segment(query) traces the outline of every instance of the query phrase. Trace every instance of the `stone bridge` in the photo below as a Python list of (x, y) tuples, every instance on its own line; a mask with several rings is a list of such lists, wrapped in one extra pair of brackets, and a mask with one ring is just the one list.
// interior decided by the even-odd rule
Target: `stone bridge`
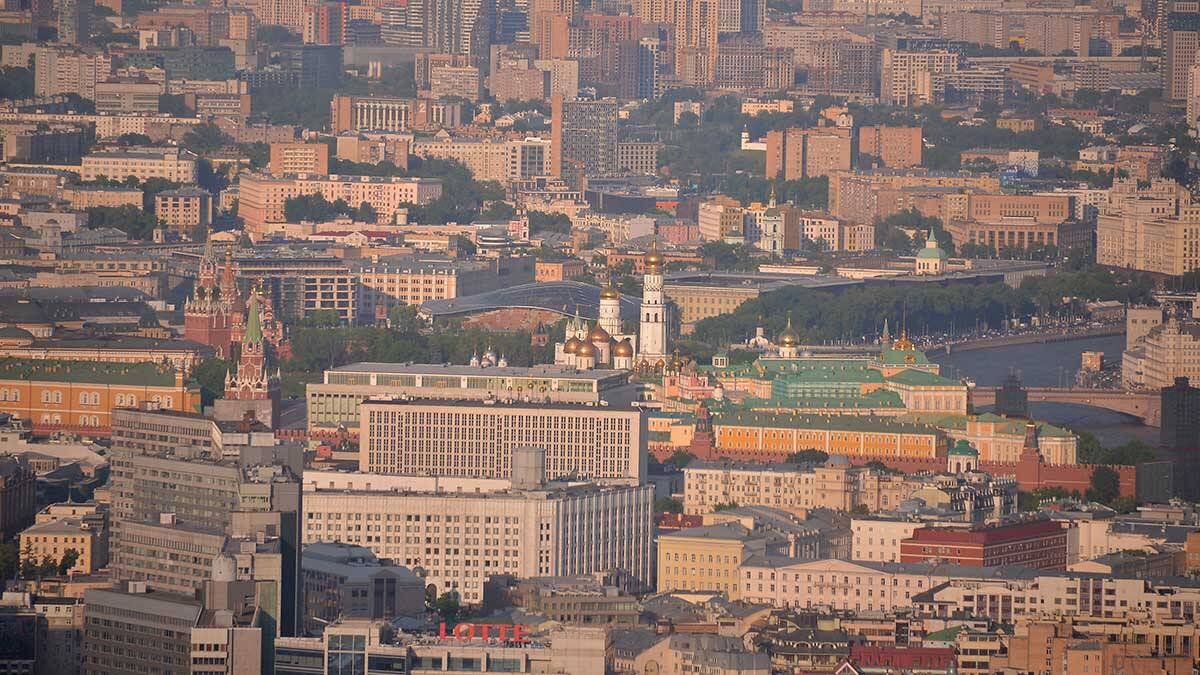
[[(1161, 397), (1157, 392), (1138, 392), (1110, 389), (1064, 388), (1026, 388), (1029, 403), (1042, 402), (1071, 403), (1106, 409), (1135, 417), (1148, 426), (1159, 426), (1161, 421)], [(988, 406), (995, 404), (996, 387), (975, 387), (969, 390), (968, 401), (973, 407)]]

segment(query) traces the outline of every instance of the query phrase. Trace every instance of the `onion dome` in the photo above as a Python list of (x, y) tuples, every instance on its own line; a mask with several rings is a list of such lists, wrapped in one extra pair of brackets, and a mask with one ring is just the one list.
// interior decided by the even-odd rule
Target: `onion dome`
[(785, 330), (779, 335), (779, 342), (781, 346), (788, 347), (796, 347), (799, 343), (799, 337), (792, 326), (791, 316), (789, 313), (787, 324)]
[(580, 345), (575, 353), (576, 356), (594, 358), (596, 354), (596, 350), (594, 346), (587, 342), (580, 342)]
[(600, 300), (611, 300), (615, 299), (619, 300), (620, 294), (610, 283), (603, 288), (600, 293)]
[(588, 335), (588, 341), (592, 343), (606, 343), (611, 340), (611, 336), (604, 328), (597, 324), (592, 329)]
[(665, 263), (665, 257), (658, 251), (656, 242), (652, 242), (651, 248), (644, 256), (643, 261), (646, 267), (647, 271), (660, 269)]
[(574, 337), (568, 339), (564, 345), (563, 351), (567, 354), (577, 354), (581, 346), (585, 344), (584, 342)]
[(612, 353), (614, 357), (631, 357), (634, 355), (632, 345), (628, 338), (626, 338), (616, 344), (613, 348)]

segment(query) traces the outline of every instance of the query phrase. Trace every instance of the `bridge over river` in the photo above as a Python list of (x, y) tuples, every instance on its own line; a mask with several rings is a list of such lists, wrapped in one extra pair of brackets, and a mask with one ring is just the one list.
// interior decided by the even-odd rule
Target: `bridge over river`
[[(1159, 427), (1161, 420), (1161, 399), (1159, 393), (1126, 391), (1117, 389), (1062, 388), (1047, 387), (1031, 387), (1026, 389), (1029, 403), (1040, 402), (1071, 403), (1106, 409), (1138, 418), (1144, 425)], [(972, 387), (968, 393), (968, 401), (973, 407), (988, 406), (995, 404), (997, 387)]]

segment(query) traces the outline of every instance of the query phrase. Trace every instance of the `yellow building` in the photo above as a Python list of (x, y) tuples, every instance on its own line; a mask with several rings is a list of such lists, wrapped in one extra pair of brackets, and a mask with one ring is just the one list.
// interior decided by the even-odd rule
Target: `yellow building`
[(128, 363), (44, 360), (0, 358), (0, 410), (29, 421), (34, 429), (46, 431), (63, 429), (96, 435), (106, 435), (111, 427), (112, 412), (115, 408), (135, 407), (144, 403), (152, 403), (165, 410), (196, 412), (200, 405), (200, 391), (197, 385), (186, 381), (181, 371), (156, 363)]
[(887, 419), (852, 416), (833, 416), (803, 415), (789, 412), (736, 412), (717, 416), (713, 423), (716, 446), (739, 459), (775, 459), (808, 449), (816, 449), (831, 455), (840, 455), (852, 458), (893, 459), (926, 459), (944, 456), (947, 444), (945, 434), (929, 425), (893, 422)]
[(78, 556), (73, 565), (67, 570), (68, 574), (93, 574), (108, 564), (108, 520), (107, 511), (95, 502), (51, 504), (37, 514), (36, 523), (20, 533), (19, 548), (21, 559), (40, 562), (48, 558), (59, 562), (69, 550), (74, 550)]
[(681, 591), (708, 591), (725, 592), (730, 600), (740, 599), (739, 569), (742, 562), (750, 556), (766, 554), (766, 539), (755, 534), (739, 523), (726, 522), (713, 525), (686, 529), (660, 536), (658, 542), (657, 588), (658, 592)]

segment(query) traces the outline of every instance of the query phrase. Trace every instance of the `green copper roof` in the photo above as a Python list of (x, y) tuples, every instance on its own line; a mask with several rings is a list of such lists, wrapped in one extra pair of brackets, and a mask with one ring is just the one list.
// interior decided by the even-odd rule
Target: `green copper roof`
[(247, 313), (248, 313), (246, 332), (243, 340), (243, 344), (260, 343), (264, 340), (261, 327), (260, 309), (257, 293), (252, 293)]
[(889, 381), (904, 385), (915, 386), (939, 386), (946, 387), (955, 386), (965, 388), (965, 386), (958, 382), (926, 371), (914, 369), (905, 369), (887, 378)]
[(0, 380), (12, 381), (73, 382), (93, 384), (111, 384), (156, 387), (175, 387), (175, 370), (171, 367), (156, 363), (128, 363), (81, 361), (37, 360), (33, 359), (3, 358), (0, 362)]
[(964, 439), (960, 439), (949, 451), (950, 455), (978, 457), (979, 453), (975, 448), (971, 446), (970, 442)]
[[(925, 365), (930, 363), (924, 352), (918, 350), (896, 349), (889, 347), (885, 347), (880, 354), (879, 361), (886, 365)], [(911, 362), (908, 357), (912, 357)]]

